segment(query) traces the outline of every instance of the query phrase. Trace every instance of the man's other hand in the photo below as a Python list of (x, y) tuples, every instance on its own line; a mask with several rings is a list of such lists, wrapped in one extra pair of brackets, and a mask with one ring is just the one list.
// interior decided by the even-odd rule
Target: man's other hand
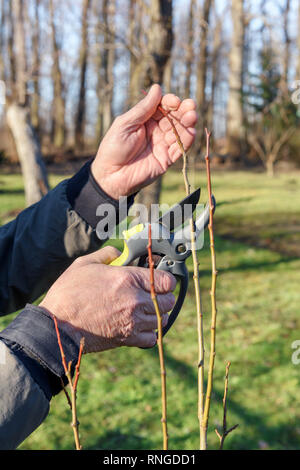
[(162, 92), (159, 85), (153, 85), (146, 97), (126, 113), (117, 117), (103, 139), (98, 150), (97, 155), (92, 165), (92, 172), (97, 182), (107, 194), (115, 199), (119, 199), (120, 196), (129, 196), (151, 183), (157, 178), (166, 172), (168, 168), (182, 155), (169, 121), (157, 108), (160, 104), (164, 110), (168, 111), (176, 127), (186, 151), (192, 144), (195, 137), (195, 126), (197, 121), (196, 106), (192, 99), (186, 99), (182, 101), (176, 96), (172, 94), (168, 94), (162, 97)]

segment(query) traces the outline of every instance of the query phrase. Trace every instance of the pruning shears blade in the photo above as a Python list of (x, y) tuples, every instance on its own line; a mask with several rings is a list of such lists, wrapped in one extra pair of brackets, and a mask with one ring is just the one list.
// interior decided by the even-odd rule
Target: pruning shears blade
[(163, 225), (171, 232), (176, 228), (183, 225), (186, 221), (191, 218), (193, 213), (195, 210), (200, 198), (201, 188), (199, 188), (192, 193), (181, 201), (173, 206), (170, 210), (163, 214), (157, 222)]

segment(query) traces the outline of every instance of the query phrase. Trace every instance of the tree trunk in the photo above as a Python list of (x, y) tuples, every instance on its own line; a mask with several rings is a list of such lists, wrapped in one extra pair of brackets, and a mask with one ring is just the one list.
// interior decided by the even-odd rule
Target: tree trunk
[[(4, 74), (5, 69), (4, 64), (4, 34), (5, 14), (4, 1), (2, 0), (1, 5), (0, 13), (1, 17), (0, 28), (0, 80), (4, 82), (5, 76), (5, 72)], [(0, 94), (2, 90), (1, 88), (0, 92)], [(1, 94), (0, 96), (0, 101), (1, 99)], [(0, 103), (2, 104), (2, 100)]]
[(274, 177), (275, 173), (274, 171), (275, 161), (272, 155), (269, 155), (266, 160), (266, 164), (267, 176), (270, 177)]
[(242, 152), (242, 147), (244, 136), (243, 98), (243, 72), (244, 40), (244, 0), (232, 0), (232, 10), (231, 10), (233, 26), (233, 33), (230, 53), (229, 58), (229, 92), (227, 108), (227, 130), (228, 150), (231, 156), (236, 157), (240, 157)]
[(107, 131), (112, 123), (113, 117), (112, 105), (114, 82), (114, 67), (115, 57), (114, 34), (115, 31), (114, 26), (114, 19), (116, 11), (116, 7), (115, 0), (103, 0), (103, 19), (106, 32), (105, 31), (104, 42), (103, 67), (104, 71), (104, 79), (102, 99), (102, 128), (103, 136)]
[(15, 48), (16, 60), (15, 64), (16, 66), (16, 91), (18, 104), (23, 105), (27, 104), (27, 69), (26, 52), (25, 43), (24, 4), (23, 0), (12, 0), (13, 15), (15, 22)]
[[(48, 184), (46, 170), (41, 155), (39, 141), (35, 134), (30, 121), (30, 113), (28, 105), (27, 88), (26, 56), (25, 43), (23, 0), (12, 0), (11, 5), (10, 17), (15, 33), (15, 53), (12, 64), (15, 68), (15, 76), (14, 71), (10, 75), (11, 78), (15, 77), (16, 82), (12, 84), (14, 92), (12, 96), (11, 104), (7, 108), (7, 123), (13, 135), (20, 162), (24, 180), (25, 194), (26, 204), (29, 205), (38, 201), (48, 190)], [(11, 44), (12, 48), (11, 53), (14, 49), (13, 42)]]
[[(133, 78), (133, 74), (138, 63), (138, 58), (133, 52), (139, 39), (139, 33), (136, 28), (141, 27), (138, 15), (142, 15), (141, 14), (143, 6), (135, 1), (137, 0), (129, 0), (128, 23), (128, 39), (130, 55), (129, 74), (129, 83), (127, 95), (128, 104), (129, 106), (133, 103), (134, 99), (131, 95), (131, 85)], [(141, 53), (141, 49), (139, 52)]]
[(97, 79), (96, 91), (97, 97), (97, 117), (95, 127), (95, 146), (97, 147), (103, 136), (102, 129), (102, 100), (103, 78), (103, 45), (104, 41), (103, 36), (103, 27), (102, 10), (97, 2), (93, 2), (93, 15), (97, 20), (95, 26), (95, 40), (96, 44), (95, 61), (95, 72)]
[(290, 63), (290, 54), (291, 38), (289, 32), (289, 19), (291, 4), (290, 0), (286, 0), (285, 5), (283, 12), (284, 47), (283, 58), (283, 72), (281, 84), (283, 93), (287, 94), (289, 93), (288, 86), (289, 73)]
[(214, 31), (214, 36), (213, 49), (211, 57), (211, 94), (210, 99), (208, 104), (207, 117), (207, 124), (209, 130), (213, 130), (214, 126), (214, 116), (215, 98), (218, 81), (219, 75), (220, 64), (219, 64), (221, 52), (222, 42), (222, 19), (218, 18)]
[(295, 79), (298, 80), (300, 80), (300, 0), (298, 0), (298, 18), (297, 43), (297, 60), (296, 75)]
[(80, 79), (79, 93), (79, 97), (76, 117), (75, 130), (75, 142), (76, 150), (82, 150), (84, 146), (84, 135), (86, 104), (86, 72), (87, 68), (88, 48), (88, 14), (90, 6), (90, 0), (83, 0), (82, 13), (81, 45), (79, 57)]
[[(149, 28), (147, 32), (147, 50), (144, 52), (132, 73), (130, 88), (130, 96), (136, 101), (141, 98), (141, 90), (149, 88), (154, 83), (158, 83), (163, 84), (163, 81), (165, 68), (170, 58), (173, 40), (172, 19), (172, 0), (151, 0), (149, 11), (150, 19)], [(161, 187), (161, 177), (151, 185), (141, 191), (137, 198), (138, 202), (145, 204), (149, 211), (151, 204), (159, 203)]]
[(52, 140), (55, 148), (60, 148), (64, 146), (66, 137), (65, 120), (65, 102), (63, 90), (63, 83), (60, 65), (60, 49), (57, 42), (56, 35), (56, 30), (54, 16), (53, 0), (49, 0), (49, 4), (51, 27), (52, 53), (53, 62), (52, 69), (53, 91), (52, 120)]
[(38, 8), (39, 0), (35, 0), (34, 7), (34, 23), (32, 39), (33, 67), (33, 91), (31, 99), (31, 122), (34, 129), (37, 134), (39, 133), (39, 113), (40, 93), (39, 84), (40, 62), (39, 39), (39, 17)]
[(196, 0), (190, 0), (190, 5), (188, 21), (187, 26), (187, 42), (186, 47), (185, 68), (185, 72), (184, 95), (185, 98), (190, 98), (191, 94), (191, 83), (192, 67), (195, 59), (194, 54), (194, 22), (195, 16)]
[(17, 99), (16, 92), (16, 63), (14, 51), (14, 45), (15, 31), (13, 15), (13, 8), (11, 0), (8, 4), (8, 12), (7, 17), (9, 29), (9, 33), (7, 47), (9, 62), (9, 79), (5, 81), (7, 85), (11, 92), (12, 99)]
[(14, 138), (21, 166), (24, 181), (26, 205), (28, 206), (39, 201), (41, 197), (47, 193), (49, 188), (48, 186), (46, 170), (42, 159), (38, 140), (35, 136), (29, 120), (29, 115), (28, 108), (17, 104), (11, 104), (7, 110), (7, 122)]
[(200, 131), (197, 138), (196, 147), (198, 148), (203, 139), (204, 132), (204, 128), (207, 124), (206, 120), (207, 116), (206, 88), (207, 74), (208, 45), (209, 20), (212, 4), (212, 0), (204, 0), (203, 7), (200, 16), (200, 24), (201, 28), (200, 43), (199, 58), (197, 66), (197, 81), (196, 100), (198, 109), (199, 119), (198, 123), (198, 127)]

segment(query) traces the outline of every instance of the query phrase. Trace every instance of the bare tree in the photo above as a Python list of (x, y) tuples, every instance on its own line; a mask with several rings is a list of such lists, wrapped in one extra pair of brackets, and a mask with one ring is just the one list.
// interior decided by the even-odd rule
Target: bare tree
[(132, 103), (131, 90), (132, 77), (140, 56), (141, 46), (140, 41), (141, 37), (140, 32), (142, 15), (143, 11), (143, 4), (134, 0), (129, 0), (128, 19), (128, 48), (130, 56), (129, 59), (129, 83), (127, 97), (129, 106)]
[(288, 83), (290, 64), (290, 55), (291, 39), (289, 31), (289, 18), (291, 6), (291, 0), (286, 0), (285, 4), (282, 10), (283, 18), (283, 26), (284, 40), (283, 63), (283, 71), (281, 85), (282, 90), (284, 93), (288, 93)]
[(211, 94), (207, 110), (207, 125), (209, 129), (213, 129), (214, 125), (214, 121), (215, 99), (216, 91), (219, 79), (220, 67), (220, 61), (222, 50), (222, 40), (223, 20), (222, 16), (217, 17), (215, 12), (216, 21), (213, 33), (213, 45), (211, 54), (210, 58), (211, 76)]
[[(140, 59), (136, 64), (135, 68), (132, 72), (130, 86), (130, 95), (135, 103), (141, 96), (141, 90), (148, 87), (154, 83), (163, 83), (165, 67), (170, 59), (173, 39), (172, 20), (172, 0), (151, 0), (147, 14), (148, 24), (146, 49), (142, 51)], [(160, 178), (151, 185), (140, 192), (138, 196), (138, 200), (150, 208), (151, 204), (159, 202), (161, 186), (161, 180)]]
[(32, 125), (37, 133), (39, 133), (39, 114), (40, 92), (39, 84), (40, 62), (39, 37), (39, 0), (34, 0), (34, 22), (32, 30), (32, 55), (33, 59), (32, 68), (32, 73), (33, 91), (31, 97), (31, 121)]
[(300, 0), (298, 0), (298, 21), (297, 40), (297, 48), (298, 56), (296, 68), (296, 77), (294, 77), (298, 80), (300, 80)]
[(191, 86), (192, 68), (195, 60), (194, 47), (194, 27), (196, 4), (196, 0), (190, 0), (188, 21), (187, 24), (187, 42), (186, 46), (185, 67), (185, 73), (184, 94), (187, 99), (191, 96)]
[(60, 64), (60, 56), (61, 50), (57, 38), (56, 25), (55, 27), (54, 9), (53, 0), (49, 0), (49, 7), (51, 30), (52, 54), (52, 73), (53, 91), (52, 114), (52, 139), (54, 147), (59, 148), (64, 147), (66, 135), (65, 120), (65, 102), (63, 86), (63, 82)]
[(245, 24), (244, 19), (244, 0), (232, 0), (231, 15), (232, 16), (233, 30), (229, 60), (229, 91), (227, 109), (227, 130), (228, 150), (231, 155), (240, 157), (242, 149), (242, 143), (244, 139), (244, 127), (243, 104), (243, 68)]
[[(12, 6), (12, 2), (8, 2), (7, 22), (9, 31), (7, 45), (7, 49), (9, 61), (9, 76), (6, 80), (7, 86), (10, 90), (12, 97), (16, 98), (16, 91), (15, 87), (16, 83), (16, 67), (14, 51), (14, 44), (15, 30), (14, 23)], [(5, 7), (5, 2), (4, 5)]]
[(84, 145), (84, 126), (85, 122), (86, 102), (86, 76), (88, 56), (88, 17), (91, 1), (89, 0), (83, 0), (82, 7), (82, 17), (81, 40), (81, 45), (79, 55), (79, 67), (80, 71), (79, 90), (79, 96), (76, 116), (75, 127), (75, 143), (76, 149), (81, 150)]
[(293, 127), (287, 127), (279, 136), (274, 128), (269, 129), (268, 132), (262, 132), (261, 128), (257, 128), (255, 132), (248, 135), (248, 140), (250, 144), (254, 149), (261, 160), (267, 172), (267, 176), (273, 177), (274, 175), (275, 164), (276, 164), (282, 155), (282, 151), (283, 147), (287, 144), (293, 135), (296, 129)]
[(93, 4), (93, 15), (97, 18), (94, 31), (95, 37), (96, 47), (94, 61), (96, 77), (97, 77), (96, 86), (96, 92), (98, 104), (97, 105), (97, 116), (95, 128), (95, 145), (97, 146), (103, 135), (102, 128), (102, 100), (103, 78), (103, 66), (102, 68), (103, 60), (103, 44), (104, 40), (103, 35), (103, 21), (102, 17), (101, 4), (96, 0)]
[(15, 25), (14, 29), (15, 33), (14, 39), (16, 44), (11, 43), (13, 53), (15, 58), (13, 62), (15, 66), (15, 82), (13, 85), (14, 92), (7, 108), (7, 121), (15, 141), (24, 179), (26, 203), (29, 205), (38, 201), (48, 190), (48, 185), (47, 176), (40, 149), (39, 142), (33, 130), (30, 120), (27, 90), (27, 83), (28, 79), (25, 43), (24, 18), (24, 4), (23, 0), (12, 0), (11, 5), (10, 18)]
[(104, 135), (111, 124), (113, 117), (112, 104), (114, 84), (114, 74), (115, 52), (114, 36), (115, 30), (114, 25), (114, 21), (116, 10), (116, 5), (115, 0), (103, 0), (103, 21), (105, 29), (104, 38), (104, 46), (103, 61), (102, 63), (104, 75), (102, 95), (102, 131)]
[(200, 42), (199, 57), (197, 65), (197, 79), (196, 102), (197, 102), (199, 118), (198, 125), (200, 131), (198, 135), (196, 146), (198, 149), (200, 142), (201, 144), (205, 125), (206, 125), (207, 104), (206, 97), (206, 91), (208, 56), (208, 43), (209, 23), (210, 15), (212, 4), (212, 0), (204, 0), (202, 8), (201, 7), (199, 15), (200, 29)]
[(2, 0), (0, 4), (0, 80), (4, 80), (4, 75), (5, 77), (4, 70), (5, 70), (4, 63), (4, 46), (5, 48), (4, 39), (4, 33), (5, 17), (5, 13), (4, 0)]

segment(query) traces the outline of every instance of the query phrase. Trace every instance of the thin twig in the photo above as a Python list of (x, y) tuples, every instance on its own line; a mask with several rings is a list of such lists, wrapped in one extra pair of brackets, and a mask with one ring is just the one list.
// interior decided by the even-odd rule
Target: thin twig
[(75, 377), (74, 381), (73, 386), (75, 390), (77, 389), (77, 385), (79, 378), (80, 372), (80, 368), (81, 360), (83, 352), (85, 341), (83, 337), (82, 337), (80, 341), (80, 347), (79, 352), (78, 359), (77, 363), (75, 367)]
[(52, 317), (54, 322), (56, 333), (58, 343), (61, 355), (63, 368), (64, 368), (65, 374), (67, 374), (68, 369), (67, 367), (66, 360), (63, 348), (59, 331), (56, 317), (53, 315)]
[(229, 375), (229, 371), (231, 363), (229, 361), (226, 366), (225, 383), (224, 387), (223, 406), (223, 419), (222, 436), (216, 428), (215, 431), (220, 441), (220, 448), (218, 449), (222, 450), (224, 445), (224, 442), (229, 433), (230, 433), (238, 427), (238, 424), (237, 424), (233, 426), (229, 429), (227, 431), (227, 397), (228, 393)]
[(60, 378), (61, 383), (63, 391), (64, 391), (68, 404), (71, 410), (72, 410), (72, 403), (68, 392), (66, 388), (62, 378)]
[(166, 381), (166, 371), (164, 359), (163, 344), (163, 338), (162, 319), (157, 300), (154, 283), (154, 264), (152, 256), (152, 245), (151, 228), (151, 224), (149, 224), (148, 239), (148, 259), (150, 271), (150, 278), (151, 298), (153, 302), (157, 318), (158, 329), (157, 330), (158, 337), (157, 342), (159, 353), (160, 366), (161, 374), (161, 389), (162, 411), (162, 419), (161, 417), (163, 436), (163, 450), (168, 450), (168, 440), (167, 417), (167, 404)]
[(60, 334), (56, 317), (53, 314), (52, 317), (54, 322), (57, 339), (61, 355), (62, 361), (63, 366), (66, 377), (67, 377), (71, 392), (71, 399), (66, 389), (62, 380), (61, 380), (63, 389), (65, 393), (68, 403), (71, 409), (72, 415), (72, 422), (71, 424), (73, 431), (76, 449), (81, 451), (82, 447), (80, 443), (79, 432), (79, 422), (77, 416), (77, 386), (79, 378), (80, 372), (80, 367), (84, 346), (84, 338), (81, 338), (78, 359), (77, 363), (75, 367), (75, 378), (73, 383), (72, 377), (71, 368), (72, 363), (70, 361), (67, 367), (65, 355), (62, 344)]
[(207, 181), (209, 204), (209, 223), (208, 227), (210, 240), (211, 264), (212, 268), (211, 281), (211, 288), (210, 292), (211, 300), (211, 329), (210, 352), (210, 356), (208, 370), (207, 388), (206, 392), (203, 422), (203, 432), (207, 435), (208, 422), (213, 384), (213, 377), (215, 360), (216, 350), (216, 322), (217, 316), (216, 293), (216, 284), (217, 276), (215, 247), (214, 238), (213, 219), (214, 207), (212, 195), (211, 181), (210, 162), (209, 152), (210, 150), (210, 138), (211, 134), (206, 128), (206, 154), (205, 158), (206, 164)]

